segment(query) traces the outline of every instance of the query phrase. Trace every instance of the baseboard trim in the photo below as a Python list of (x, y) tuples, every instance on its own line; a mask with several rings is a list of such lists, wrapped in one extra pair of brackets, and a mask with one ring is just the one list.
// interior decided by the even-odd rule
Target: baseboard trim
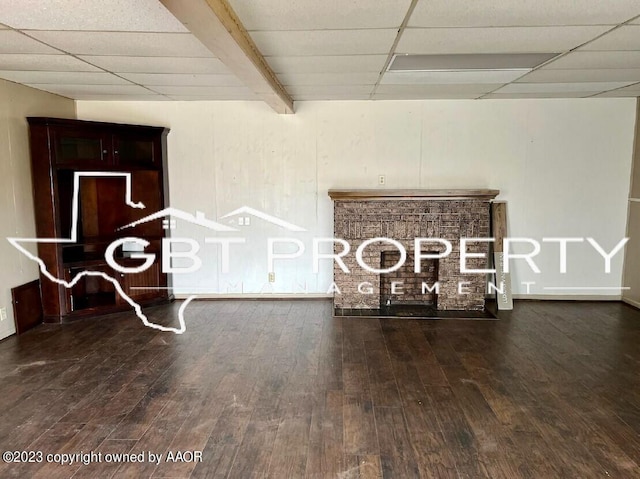
[[(231, 299), (246, 300), (264, 300), (319, 299), (332, 299), (333, 295), (322, 293), (303, 293), (293, 294), (289, 293), (249, 294), (234, 293), (218, 294), (200, 294), (194, 293), (196, 296), (195, 300), (227, 300)], [(561, 295), (515, 294), (512, 299), (517, 300), (571, 301), (624, 301), (629, 304), (640, 308), (640, 302), (626, 299), (619, 295)], [(175, 294), (175, 300), (185, 300), (194, 294)], [(495, 298), (488, 297), (487, 300)]]
[(638, 301), (628, 298), (623, 297), (622, 300), (625, 303), (636, 308), (640, 309), (640, 301)]
[(517, 300), (529, 300), (560, 301), (620, 301), (623, 299), (621, 295), (562, 295), (528, 294), (516, 294), (512, 297)]
[[(244, 300), (290, 300), (294, 299), (299, 300), (333, 299), (333, 295), (329, 295), (321, 293), (279, 294), (272, 293), (266, 294), (231, 294), (200, 294), (194, 293), (196, 296), (195, 300), (227, 300), (231, 299)], [(175, 300), (183, 300), (194, 295), (192, 294), (175, 294)]]

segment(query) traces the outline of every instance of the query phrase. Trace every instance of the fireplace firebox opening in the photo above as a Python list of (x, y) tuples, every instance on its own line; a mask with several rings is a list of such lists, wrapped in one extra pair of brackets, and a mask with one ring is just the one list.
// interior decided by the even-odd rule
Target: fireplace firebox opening
[[(392, 272), (380, 274), (380, 308), (384, 308), (401, 305), (422, 305), (437, 309), (437, 291), (434, 287), (438, 280), (438, 259), (423, 259), (421, 263), (421, 272), (415, 272), (413, 253), (407, 252), (407, 259), (400, 268)], [(388, 269), (400, 262), (400, 252), (396, 250), (383, 250), (381, 254), (381, 269)], [(434, 251), (428, 254), (436, 254)]]

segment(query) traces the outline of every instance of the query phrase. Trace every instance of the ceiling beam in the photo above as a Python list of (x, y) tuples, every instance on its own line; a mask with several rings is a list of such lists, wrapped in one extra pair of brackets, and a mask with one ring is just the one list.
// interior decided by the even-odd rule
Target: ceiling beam
[(216, 56), (235, 75), (250, 89), (278, 113), (293, 113), (293, 101), (265, 60), (239, 19), (226, 0), (160, 0), (169, 11), (184, 24), (186, 28)]

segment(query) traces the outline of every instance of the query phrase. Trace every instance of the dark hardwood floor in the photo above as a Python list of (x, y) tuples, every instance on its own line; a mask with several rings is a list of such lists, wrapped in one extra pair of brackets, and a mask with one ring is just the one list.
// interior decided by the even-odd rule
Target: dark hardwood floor
[[(191, 302), (186, 313), (187, 332), (180, 336), (148, 329), (131, 313), (84, 320), (62, 326), (47, 325), (0, 342), (0, 451), (27, 450), (58, 453), (163, 453), (160, 465), (144, 462), (75, 464), (17, 463), (0, 465), (0, 478), (48, 478), (185, 478), (416, 478), (640, 478), (640, 312), (618, 303), (518, 302), (510, 316), (497, 321), (332, 318), (330, 301), (239, 301)], [(203, 462), (164, 462), (168, 451), (202, 451)], [(150, 310), (155, 322), (175, 323), (179, 303)]]

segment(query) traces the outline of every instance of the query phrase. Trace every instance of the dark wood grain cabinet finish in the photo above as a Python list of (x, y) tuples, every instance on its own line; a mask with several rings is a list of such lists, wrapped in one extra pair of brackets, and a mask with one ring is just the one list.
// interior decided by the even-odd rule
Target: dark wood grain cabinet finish
[[(170, 278), (160, 270), (162, 240), (167, 234), (160, 221), (152, 221), (121, 231), (123, 226), (164, 208), (168, 203), (166, 139), (168, 128), (36, 117), (29, 118), (33, 193), (38, 238), (67, 239), (73, 237), (74, 207), (77, 202), (76, 242), (38, 243), (38, 254), (51, 274), (68, 282), (85, 271), (104, 274), (117, 282), (125, 293), (141, 305), (149, 305), (169, 301), (173, 297), (169, 294)], [(71, 289), (58, 284), (41, 275), (44, 321), (57, 322), (84, 316), (106, 314), (131, 308), (112, 282), (98, 274), (83, 275)], [(133, 236), (150, 242), (144, 253), (156, 254), (156, 262), (144, 272), (132, 274), (115, 271), (106, 263), (105, 252), (108, 246), (117, 239)], [(144, 263), (119, 248), (116, 252), (116, 261), (126, 267), (135, 267)], [(126, 204), (126, 181), (124, 173), (131, 176), (131, 200), (145, 204), (145, 209), (133, 208)], [(77, 172), (83, 172), (78, 184), (77, 201), (73, 195)]]

